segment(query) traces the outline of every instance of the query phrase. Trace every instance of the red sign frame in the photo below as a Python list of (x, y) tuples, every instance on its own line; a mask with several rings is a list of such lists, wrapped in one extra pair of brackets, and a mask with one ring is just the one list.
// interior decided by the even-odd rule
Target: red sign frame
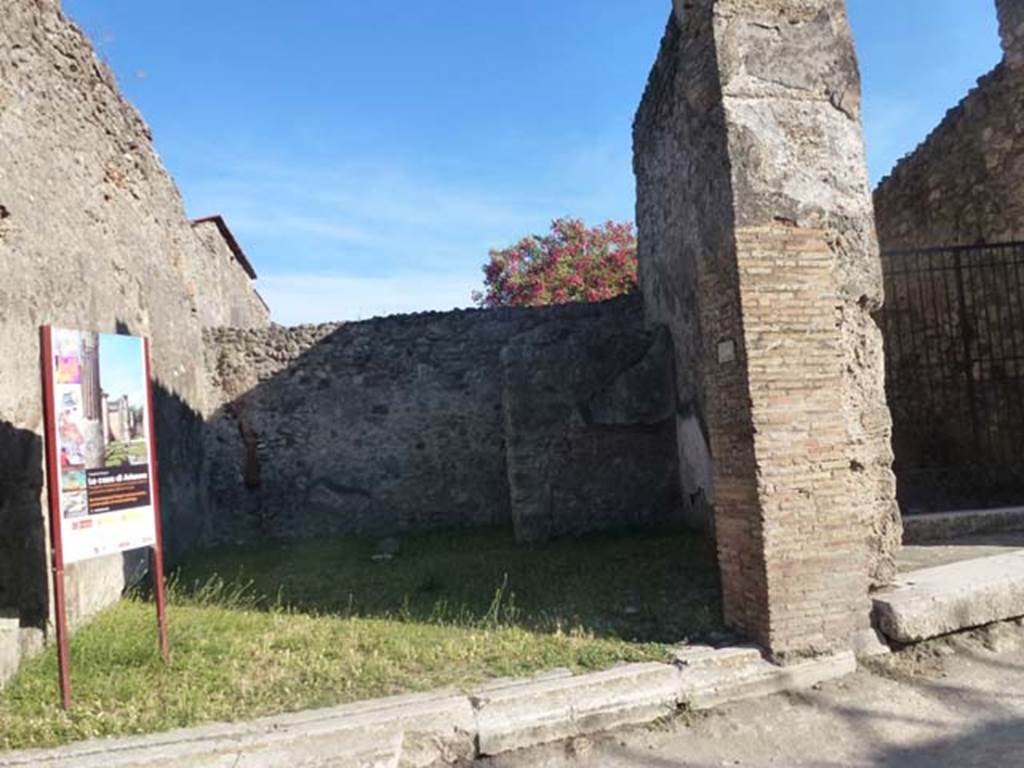
[[(54, 615), (56, 626), (59, 675), (62, 707), (67, 711), (72, 705), (69, 639), (66, 603), (64, 555), (62, 537), (62, 513), (60, 495), (60, 464), (54, 399), (55, 389), (53, 355), (53, 326), (41, 326), (41, 353), (43, 378), (44, 412), (50, 528), (51, 558), (55, 608)], [(157, 616), (160, 652), (165, 662), (169, 662), (169, 644), (167, 626), (160, 498), (149, 338), (143, 338), (148, 433), (149, 469), (152, 479), (152, 500), (155, 541), (151, 548), (151, 560)]]

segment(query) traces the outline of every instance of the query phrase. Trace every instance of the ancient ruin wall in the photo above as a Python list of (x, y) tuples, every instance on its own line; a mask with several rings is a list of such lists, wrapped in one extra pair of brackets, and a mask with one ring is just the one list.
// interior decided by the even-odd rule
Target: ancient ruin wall
[[(874, 582), (886, 582), (894, 573), (893, 555), (901, 543), (901, 527), (892, 470), (891, 421), (884, 392), (884, 362), (881, 335), (871, 315), (883, 302), (882, 278), (868, 180), (860, 114), (860, 77), (844, 0), (803, 0), (796, 2), (733, 3), (720, 8), (721, 27), (719, 57), (728, 120), (738, 229), (787, 226), (821, 231), (827, 251), (831, 254), (835, 286), (826, 293), (835, 305), (834, 321), (839, 330), (841, 407), (848, 438), (841, 456), (845, 467), (835, 472), (846, 488), (828, 514), (849, 517), (848, 535), (857, 538), (864, 525), (868, 536), (868, 570)], [(779, 280), (785, 284), (787, 262), (780, 258)], [(809, 428), (813, 431), (818, 419), (809, 413)]]
[(887, 304), (879, 318), (887, 325), (889, 392), (894, 417), (901, 501), (910, 512), (1011, 503), (1019, 497), (1020, 480), (1010, 450), (1003, 449), (1004, 434), (1013, 440), (1017, 393), (1011, 384), (1015, 373), (1014, 349), (1024, 349), (1024, 293), (1017, 249), (980, 246), (1024, 240), (1024, 0), (998, 0), (997, 5), (1005, 57), (942, 121), (915, 151), (901, 160), (875, 191), (876, 218), (885, 261)]
[[(63, 16), (56, 0), (12, 0), (5, 2), (0, 27), (0, 263), (4, 268), (0, 287), (0, 456), (0, 613), (21, 625), (24, 643), (37, 643), (49, 612), (41, 401), (39, 325), (49, 324), (109, 332), (125, 331), (152, 337), (166, 540), (172, 553), (188, 545), (201, 512), (199, 419), (204, 397), (201, 325), (184, 277), (204, 254), (184, 213), (179, 194), (155, 155), (147, 126), (119, 93), (110, 71), (98, 61), (84, 36)], [(118, 557), (71, 567), (69, 589), (72, 615), (84, 613), (117, 598), (125, 579), (125, 563)]]
[(513, 524), (522, 540), (623, 525), (671, 522), (679, 511), (669, 396), (671, 361), (656, 333), (646, 332), (637, 296), (602, 304), (530, 309), (429, 313), (346, 324), (263, 330), (218, 329), (207, 333), (209, 368), (224, 401), (208, 428), (207, 451), (212, 512), (205, 540), (210, 543), (349, 533), (383, 535), (430, 528)]
[(703, 398), (694, 398), (707, 431), (706, 452), (712, 457), (715, 522), (727, 620), (782, 656), (839, 647), (866, 622), (868, 577), (883, 580), (892, 572), (892, 555), (899, 542), (880, 336), (869, 313), (881, 303), (881, 286), (859, 120), (859, 78), (843, 2), (828, 0), (763, 1), (678, 2), (636, 124), (641, 276), (652, 317), (668, 317), (678, 348), (695, 348)]
[[(677, 428), (681, 483), (689, 521), (694, 527), (712, 529), (709, 502), (713, 501), (706, 397), (745, 398), (746, 394), (706, 388), (704, 377), (705, 336), (700, 325), (698, 295), (713, 296), (730, 289), (701, 282), (698, 260), (710, 255), (726, 260), (732, 257), (732, 193), (720, 91), (710, 30), (691, 17), (689, 34), (671, 17), (634, 124), (634, 169), (637, 180), (637, 207), (639, 275), (644, 297), (645, 312), (650, 322), (671, 327), (676, 360)], [(708, 62), (708, 66), (693, 66), (691, 62)]]
[(941, 123), (913, 153), (902, 159), (876, 189), (874, 196), (879, 238), (884, 251), (1024, 240), (1024, 96), (1024, 68), (1010, 68), (1004, 62), (979, 80), (978, 86), (947, 114)]
[(998, 3), (1005, 59), (991, 72), (980, 79), (977, 86), (944, 119), (914, 152), (902, 159), (876, 189), (874, 196), (878, 232), (883, 251), (1024, 240), (1024, 1), (1002, 0)]
[(215, 221), (204, 220), (193, 223), (193, 230), (203, 246), (203, 259), (193, 263), (186, 284), (197, 311), (200, 323), (205, 327), (262, 328), (270, 325), (270, 310), (256, 290), (253, 280), (238, 260)]
[(1007, 66), (1011, 68), (1017, 68), (1024, 65), (1024, 2), (1020, 0), (996, 0), (997, 11), (1001, 41)]

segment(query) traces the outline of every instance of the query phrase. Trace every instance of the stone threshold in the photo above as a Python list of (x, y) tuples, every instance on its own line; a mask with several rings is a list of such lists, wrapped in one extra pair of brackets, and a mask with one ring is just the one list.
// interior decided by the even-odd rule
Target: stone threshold
[(873, 594), (873, 623), (884, 636), (897, 643), (909, 644), (967, 629), (1024, 616), (1024, 550), (975, 559), (904, 573), (893, 585)]
[(990, 509), (957, 511), (908, 515), (903, 516), (903, 544), (921, 544), (934, 543), (952, 540), (966, 536), (1017, 531), (1024, 531), (1024, 506)]
[(561, 669), (531, 678), (492, 681), (467, 694), (451, 689), (362, 702), (333, 708), (268, 717), (240, 724), (216, 724), (155, 735), (83, 742), (55, 749), (0, 753), (0, 768), (308, 768), (426, 768), (516, 750), (629, 725), (648, 724), (684, 709), (703, 710), (733, 701), (805, 688), (855, 672), (857, 662), (851, 651), (781, 667), (768, 663), (754, 647), (688, 647), (678, 650), (674, 663), (627, 664), (600, 672), (576, 675)]

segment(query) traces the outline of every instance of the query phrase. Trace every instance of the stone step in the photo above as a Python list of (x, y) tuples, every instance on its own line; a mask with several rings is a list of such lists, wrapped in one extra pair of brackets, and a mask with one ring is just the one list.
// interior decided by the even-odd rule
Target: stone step
[(901, 576), (895, 584), (873, 595), (873, 622), (885, 636), (898, 643), (913, 643), (965, 629), (1024, 616), (1024, 550), (909, 572)]

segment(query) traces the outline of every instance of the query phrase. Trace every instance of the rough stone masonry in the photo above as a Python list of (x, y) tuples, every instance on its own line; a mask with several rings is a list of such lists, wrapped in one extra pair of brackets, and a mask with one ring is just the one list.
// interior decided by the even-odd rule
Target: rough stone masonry
[[(57, 0), (8, 0), (0, 13), (0, 352), (0, 680), (17, 657), (40, 646), (51, 609), (43, 456), (39, 326), (45, 324), (107, 332), (128, 332), (149, 336), (152, 341), (159, 450), (167, 547), (177, 554), (195, 545), (196, 522), (204, 505), (201, 480), (202, 426), (206, 387), (201, 316), (224, 314), (223, 306), (207, 313), (209, 285), (241, 284), (234, 296), (255, 297), (246, 274), (233, 263), (218, 261), (210, 243), (201, 241), (185, 214), (180, 196), (153, 149), (149, 129), (132, 106), (123, 99), (109, 70), (97, 59), (84, 35), (63, 16)], [(68, 603), (73, 620), (93, 612), (119, 597), (131, 563), (117, 556), (77, 564), (68, 570)], [(270, 322), (257, 305), (248, 316), (253, 324)]]
[(900, 536), (884, 389), (881, 337), (870, 315), (883, 298), (861, 129), (859, 75), (844, 2), (832, 0), (677, 0), (634, 127), (641, 279), (649, 319), (671, 327), (677, 356), (680, 460), (687, 493), (712, 497), (726, 619), (782, 658), (844, 646), (866, 622), (868, 581), (889, 578)]
[(645, 330), (638, 295), (597, 304), (420, 314), (344, 324), (266, 329), (210, 329), (206, 334), (211, 383), (220, 405), (206, 424), (205, 465), (212, 513), (204, 526), (204, 544), (347, 534), (386, 536), (440, 527), (510, 526), (522, 542), (603, 529), (679, 524), (681, 511), (676, 471), (670, 353), (664, 329)]
[[(886, 273), (887, 305), (880, 316), (890, 340), (886, 354), (903, 507), (948, 509), (951, 503), (964, 508), (1017, 501), (1024, 489), (1019, 459), (1013, 448), (1024, 428), (1019, 382), (1024, 381), (1024, 361), (1017, 350), (1024, 350), (1024, 267), (1015, 248), (1000, 246), (1024, 240), (1024, 0), (996, 0), (1003, 58), (944, 118), (915, 150), (900, 161), (874, 192), (876, 219)], [(961, 471), (934, 470), (954, 465)]]
[(880, 184), (874, 194), (879, 238), (885, 251), (1007, 242), (1024, 239), (1024, 0), (996, 0), (1004, 55), (1000, 64), (978, 81), (977, 87), (952, 109), (915, 151), (903, 158)]
[[(882, 300), (859, 120), (859, 81), (842, 0), (678, 0), (635, 127), (643, 307), (634, 298), (592, 307), (414, 316), (311, 329), (271, 329), (245, 274), (208, 227), (193, 227), (153, 149), (150, 132), (55, 0), (9, 0), (0, 29), (0, 338), (0, 608), (0, 664), (9, 636), (18, 650), (38, 642), (49, 615), (38, 326), (45, 323), (152, 337), (166, 540), (177, 554), (207, 542), (510, 521), (527, 540), (627, 522), (661, 522), (713, 508), (728, 620), (781, 658), (834, 650), (867, 621), (869, 580), (886, 578), (899, 536), (878, 335), (869, 314)], [(69, 588), (79, 615), (117, 598), (127, 563), (116, 558), (79, 567)], [(203, 326), (227, 321), (252, 327), (211, 332)]]

